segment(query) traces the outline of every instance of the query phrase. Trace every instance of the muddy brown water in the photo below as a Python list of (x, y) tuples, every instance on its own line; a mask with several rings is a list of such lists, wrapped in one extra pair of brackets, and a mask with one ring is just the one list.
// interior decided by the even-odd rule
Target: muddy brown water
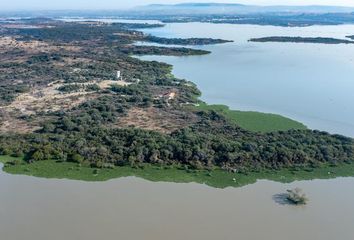
[[(331, 240), (335, 239), (348, 240), (354, 239), (354, 178), (341, 178), (330, 180), (305, 181), (285, 184), (262, 180), (255, 184), (239, 188), (218, 189), (198, 184), (155, 183), (133, 177), (124, 178), (96, 183), (66, 180), (50, 180), (26, 176), (10, 175), (1, 171), (0, 176), (0, 240), (7, 240), (81, 240), (114, 239), (135, 240), (139, 239), (150, 240), (172, 240), (189, 239), (193, 240), (238, 239), (249, 240), (312, 239)], [(283, 204), (275, 196), (293, 187), (300, 187), (308, 194), (310, 201), (307, 206), (299, 207)]]

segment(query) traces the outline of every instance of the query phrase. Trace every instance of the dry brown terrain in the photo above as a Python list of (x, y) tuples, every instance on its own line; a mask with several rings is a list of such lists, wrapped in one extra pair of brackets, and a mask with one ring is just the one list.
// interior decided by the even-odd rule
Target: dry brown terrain
[(3, 53), (12, 51), (17, 49), (18, 50), (22, 50), (29, 54), (47, 53), (51, 53), (63, 50), (74, 52), (78, 52), (82, 49), (81, 48), (77, 46), (65, 45), (59, 45), (57, 46), (48, 44), (48, 43), (41, 41), (31, 40), (33, 41), (20, 41), (15, 39), (17, 38), (13, 37), (0, 37), (0, 53)]
[[(88, 50), (92, 50), (92, 44), (96, 42), (96, 38), (88, 42), (84, 40), (79, 44), (75, 40), (69, 43), (40, 40), (26, 40), (15, 32), (15, 34), (0, 36), (0, 59), (2, 63), (13, 64), (14, 67), (2, 66), (3, 75), (11, 80), (4, 80), (4, 85), (22, 85), (28, 87), (25, 92), (17, 92), (13, 95), (14, 99), (8, 102), (4, 101), (0, 107), (0, 133), (8, 132), (23, 133), (29, 133), (39, 129), (42, 123), (55, 114), (49, 114), (61, 111), (66, 112), (83, 103), (98, 97), (101, 93), (94, 91), (86, 91), (85, 86), (95, 84), (102, 90), (108, 89), (113, 84), (124, 86), (140, 83), (140, 79), (130, 78), (118, 81), (94, 77), (95, 71), (91, 80), (91, 75), (77, 79), (82, 89), (74, 92), (65, 92), (57, 90), (63, 86), (71, 84), (65, 81), (60, 72), (70, 73), (64, 76), (77, 75), (84, 75), (89, 67), (93, 66), (98, 69), (106, 67), (96, 55), (101, 55), (107, 50), (106, 45), (98, 45), (94, 49), (94, 55), (87, 54)], [(178, 88), (170, 87), (150, 86), (146, 91), (151, 92), (153, 99), (166, 105), (166, 108), (159, 108), (155, 107), (145, 108), (134, 107), (128, 110), (128, 114), (120, 119), (114, 127), (134, 126), (140, 128), (168, 133), (188, 125), (196, 121), (196, 115), (173, 109), (172, 105), (177, 105), (180, 93)], [(113, 70), (118, 69), (134, 69), (134, 62), (125, 61), (118, 58)], [(123, 38), (132, 39), (137, 36), (137, 32), (128, 33), (123, 32), (112, 34)], [(10, 29), (19, 29), (27, 27), (16, 24), (0, 25), (0, 27)], [(105, 24), (101, 23), (84, 22), (83, 25), (101, 26)], [(60, 55), (60, 60), (51, 59), (52, 54)], [(46, 24), (38, 28), (49, 28)], [(44, 74), (38, 66), (43, 66)], [(32, 61), (33, 56), (38, 58)], [(40, 57), (44, 57), (43, 61)]]
[[(64, 84), (59, 81), (40, 88), (34, 89), (27, 93), (21, 94), (12, 102), (8, 105), (0, 107), (0, 132), (11, 132), (26, 133), (34, 131), (40, 128), (39, 125), (41, 121), (37, 121), (30, 123), (28, 121), (22, 120), (18, 117), (31, 116), (35, 116), (40, 113), (44, 113), (68, 110), (84, 102), (97, 97), (99, 95), (95, 92), (82, 91), (70, 93), (62, 93), (56, 89), (66, 84)], [(113, 84), (124, 86), (131, 84), (123, 81), (104, 80), (106, 81), (93, 81), (82, 84), (82, 85), (97, 84), (102, 89), (108, 89)]]
[(188, 112), (183, 112), (170, 109), (170, 110), (155, 108), (151, 107), (149, 108), (134, 108), (129, 111), (126, 117), (121, 118), (116, 127), (122, 128), (131, 126), (148, 130), (152, 130), (161, 132), (165, 133), (169, 133), (187, 126), (198, 121), (197, 117), (193, 114), (188, 114)]

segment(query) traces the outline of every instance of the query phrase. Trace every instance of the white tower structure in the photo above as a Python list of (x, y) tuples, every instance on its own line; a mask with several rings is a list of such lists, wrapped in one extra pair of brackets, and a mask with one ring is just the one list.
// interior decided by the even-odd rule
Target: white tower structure
[(121, 78), (121, 71), (117, 71), (117, 75), (116, 76), (117, 80), (120, 80)]

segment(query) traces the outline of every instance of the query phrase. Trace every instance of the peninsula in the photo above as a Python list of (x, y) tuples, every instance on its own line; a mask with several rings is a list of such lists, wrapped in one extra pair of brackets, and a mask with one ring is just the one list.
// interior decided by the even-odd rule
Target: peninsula
[[(199, 182), (219, 187), (240, 186), (264, 178), (282, 181), (291, 181), (297, 179), (326, 178), (353, 174), (354, 158), (354, 142), (351, 138), (308, 129), (302, 124), (278, 115), (233, 111), (224, 106), (210, 106), (199, 101), (200, 92), (194, 83), (176, 78), (171, 72), (173, 66), (155, 61), (143, 61), (131, 56), (139, 54), (154, 54), (184, 56), (209, 53), (205, 51), (182, 47), (139, 46), (133, 44), (137, 41), (145, 41), (147, 36), (137, 30), (148, 25), (119, 24), (96, 22), (65, 22), (48, 19), (22, 19), (0, 24), (0, 161), (5, 164), (4, 170), (10, 173), (36, 176), (100, 181), (123, 176), (140, 176), (154, 181)], [(221, 40), (163, 40), (158, 41), (202, 44), (217, 43)]]

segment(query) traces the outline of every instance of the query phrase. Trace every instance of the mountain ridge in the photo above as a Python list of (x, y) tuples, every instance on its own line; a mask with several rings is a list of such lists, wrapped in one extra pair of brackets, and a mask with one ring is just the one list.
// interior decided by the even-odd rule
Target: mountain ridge
[(354, 12), (354, 7), (337, 6), (321, 5), (304, 5), (300, 6), (288, 5), (272, 5), (268, 6), (254, 5), (248, 5), (236, 3), (201, 3), (189, 2), (191, 3), (167, 4), (154, 4), (139, 6), (134, 8), (134, 10), (147, 11), (147, 12), (162, 11), (165, 13), (176, 11), (178, 11), (174, 13), (179, 13), (179, 11), (184, 11), (184, 13), (192, 12), (197, 13), (209, 13), (213, 14), (222, 13), (272, 13), (276, 12), (305, 13), (349, 13)]

